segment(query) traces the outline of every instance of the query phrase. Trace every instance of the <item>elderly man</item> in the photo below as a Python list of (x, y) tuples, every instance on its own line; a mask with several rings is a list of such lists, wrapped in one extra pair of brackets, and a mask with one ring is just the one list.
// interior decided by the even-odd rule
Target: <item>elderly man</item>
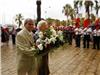
[(31, 19), (29, 18), (25, 20), (24, 24), (24, 28), (19, 32), (18, 33), (16, 37), (16, 43), (17, 49), (17, 53), (18, 59), (17, 57), (18, 61), (18, 75), (36, 75), (36, 65), (35, 56), (34, 56), (36, 52), (34, 41), (33, 36), (32, 30), (34, 29), (34, 21)]
[[(36, 40), (36, 44), (38, 48), (42, 51), (46, 50), (45, 49), (44, 45), (43, 47), (43, 43), (44, 43), (46, 38), (45, 33), (45, 32), (48, 28), (47, 22), (43, 20), (41, 20), (37, 25), (37, 29), (38, 29), (36, 33), (35, 34)], [(49, 75), (49, 71), (48, 60), (48, 53), (39, 57), (38, 58), (38, 75)], [(47, 43), (47, 42), (46, 41), (46, 43)]]

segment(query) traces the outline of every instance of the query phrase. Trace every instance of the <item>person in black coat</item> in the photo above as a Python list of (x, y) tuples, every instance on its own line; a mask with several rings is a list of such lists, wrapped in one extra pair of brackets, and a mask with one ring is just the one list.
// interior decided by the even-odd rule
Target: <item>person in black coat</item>
[(15, 45), (15, 41), (17, 40), (15, 40), (16, 36), (16, 32), (17, 33), (15, 28), (13, 27), (11, 34), (12, 36), (12, 41), (13, 45)]

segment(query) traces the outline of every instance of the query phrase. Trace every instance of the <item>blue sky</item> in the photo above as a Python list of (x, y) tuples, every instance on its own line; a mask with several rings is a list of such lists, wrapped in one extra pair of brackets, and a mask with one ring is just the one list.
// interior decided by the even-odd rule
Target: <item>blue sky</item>
[[(15, 15), (19, 13), (23, 13), (21, 14), (25, 17), (23, 18), (32, 18), (36, 19), (37, 15), (36, 13), (36, 9), (37, 5), (36, 4), (36, 0), (0, 0), (0, 24), (13, 23), (14, 23)], [(42, 1), (41, 8), (41, 13), (42, 11), (41, 16), (43, 18), (47, 18), (49, 17), (57, 19), (64, 20), (66, 19), (66, 15), (65, 17), (64, 14), (62, 12), (63, 6), (68, 3), (69, 5), (70, 3), (73, 7), (73, 0), (40, 0)], [(81, 12), (85, 12), (82, 8), (81, 11)]]

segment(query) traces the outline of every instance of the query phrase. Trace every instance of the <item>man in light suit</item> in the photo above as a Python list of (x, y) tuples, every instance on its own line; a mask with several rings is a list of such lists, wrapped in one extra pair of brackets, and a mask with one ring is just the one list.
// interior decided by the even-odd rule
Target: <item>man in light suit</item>
[(34, 21), (31, 19), (26, 19), (24, 23), (24, 28), (19, 32), (18, 33), (16, 37), (16, 41), (17, 51), (18, 62), (16, 63), (18, 63), (17, 68), (18, 66), (17, 72), (18, 74), (16, 75), (36, 75), (36, 65), (35, 56), (34, 56), (36, 52), (35, 45), (34, 41), (33, 36), (32, 30), (34, 29)]

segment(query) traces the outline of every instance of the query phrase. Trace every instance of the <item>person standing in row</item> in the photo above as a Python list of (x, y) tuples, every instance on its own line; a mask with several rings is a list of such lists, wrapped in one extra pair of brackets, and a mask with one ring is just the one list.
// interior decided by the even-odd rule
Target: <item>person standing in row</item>
[(68, 41), (69, 45), (72, 45), (73, 35), (73, 31), (74, 33), (73, 28), (71, 24), (68, 28)]
[(97, 40), (98, 38), (97, 45), (97, 49), (100, 50), (100, 25), (97, 31)]
[(81, 34), (82, 29), (80, 27), (76, 27), (78, 28), (75, 28), (74, 33), (75, 31), (75, 39), (76, 47), (79, 47), (80, 48)]
[(85, 28), (84, 27), (83, 34), (83, 48), (89, 48), (90, 36), (92, 32), (92, 29), (89, 27)]
[(93, 31), (93, 49), (98, 49), (99, 51), (100, 47), (100, 30), (99, 26), (94, 30)]

